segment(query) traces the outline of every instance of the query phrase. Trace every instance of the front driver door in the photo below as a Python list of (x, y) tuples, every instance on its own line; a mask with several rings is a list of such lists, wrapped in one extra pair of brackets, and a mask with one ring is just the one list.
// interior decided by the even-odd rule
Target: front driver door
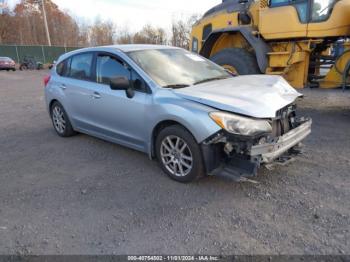
[[(145, 113), (151, 102), (151, 94), (147, 91), (145, 81), (121, 59), (114, 55), (106, 53), (98, 53), (96, 59), (96, 79), (98, 91), (98, 95), (93, 103), (93, 107), (95, 123), (98, 127), (100, 131), (100, 136), (116, 142), (146, 152), (148, 136), (145, 127), (147, 117)], [(116, 77), (123, 77), (127, 77), (131, 82), (135, 90), (135, 97), (128, 98), (125, 91), (121, 91), (111, 90), (110, 85), (110, 79)]]

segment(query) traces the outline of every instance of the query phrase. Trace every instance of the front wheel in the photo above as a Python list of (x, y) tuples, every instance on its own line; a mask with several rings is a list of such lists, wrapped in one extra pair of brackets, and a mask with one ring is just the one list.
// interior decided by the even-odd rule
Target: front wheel
[(164, 172), (172, 179), (184, 183), (191, 182), (198, 178), (204, 174), (203, 160), (200, 148), (199, 146), (191, 134), (184, 128), (178, 125), (177, 125), (167, 127), (160, 132), (156, 141), (156, 151), (158, 160)]

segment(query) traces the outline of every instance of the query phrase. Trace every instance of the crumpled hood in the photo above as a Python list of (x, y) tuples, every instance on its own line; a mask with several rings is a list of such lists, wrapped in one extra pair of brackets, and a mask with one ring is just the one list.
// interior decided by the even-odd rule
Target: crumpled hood
[(289, 85), (289, 83), (280, 76), (256, 75), (251, 75), (247, 76), (240, 76), (228, 79), (214, 81), (181, 89), (175, 89), (174, 93), (184, 98), (197, 102), (222, 110), (240, 114), (257, 118), (272, 118), (276, 117), (276, 112), (281, 109), (292, 103), (302, 95)]

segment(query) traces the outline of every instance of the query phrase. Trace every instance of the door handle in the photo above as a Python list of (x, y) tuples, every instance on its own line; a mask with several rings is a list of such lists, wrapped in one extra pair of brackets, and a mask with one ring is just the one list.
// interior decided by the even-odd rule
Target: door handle
[(59, 87), (63, 90), (66, 90), (67, 86), (65, 84), (61, 84)]
[(94, 99), (100, 99), (101, 97), (101, 96), (98, 92), (94, 92), (92, 96), (90, 96)]

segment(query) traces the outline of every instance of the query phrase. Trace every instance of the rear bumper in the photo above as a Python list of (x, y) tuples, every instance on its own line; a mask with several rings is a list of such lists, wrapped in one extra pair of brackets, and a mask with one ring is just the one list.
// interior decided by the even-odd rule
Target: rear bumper
[(290, 149), (302, 142), (311, 132), (312, 120), (308, 119), (299, 126), (286, 134), (278, 138), (274, 141), (266, 144), (258, 145), (252, 147), (250, 152), (250, 156), (255, 157), (261, 157), (261, 163), (271, 163), (276, 159), (281, 156)]
[(0, 65), (0, 70), (13, 70), (17, 67), (11, 65)]

